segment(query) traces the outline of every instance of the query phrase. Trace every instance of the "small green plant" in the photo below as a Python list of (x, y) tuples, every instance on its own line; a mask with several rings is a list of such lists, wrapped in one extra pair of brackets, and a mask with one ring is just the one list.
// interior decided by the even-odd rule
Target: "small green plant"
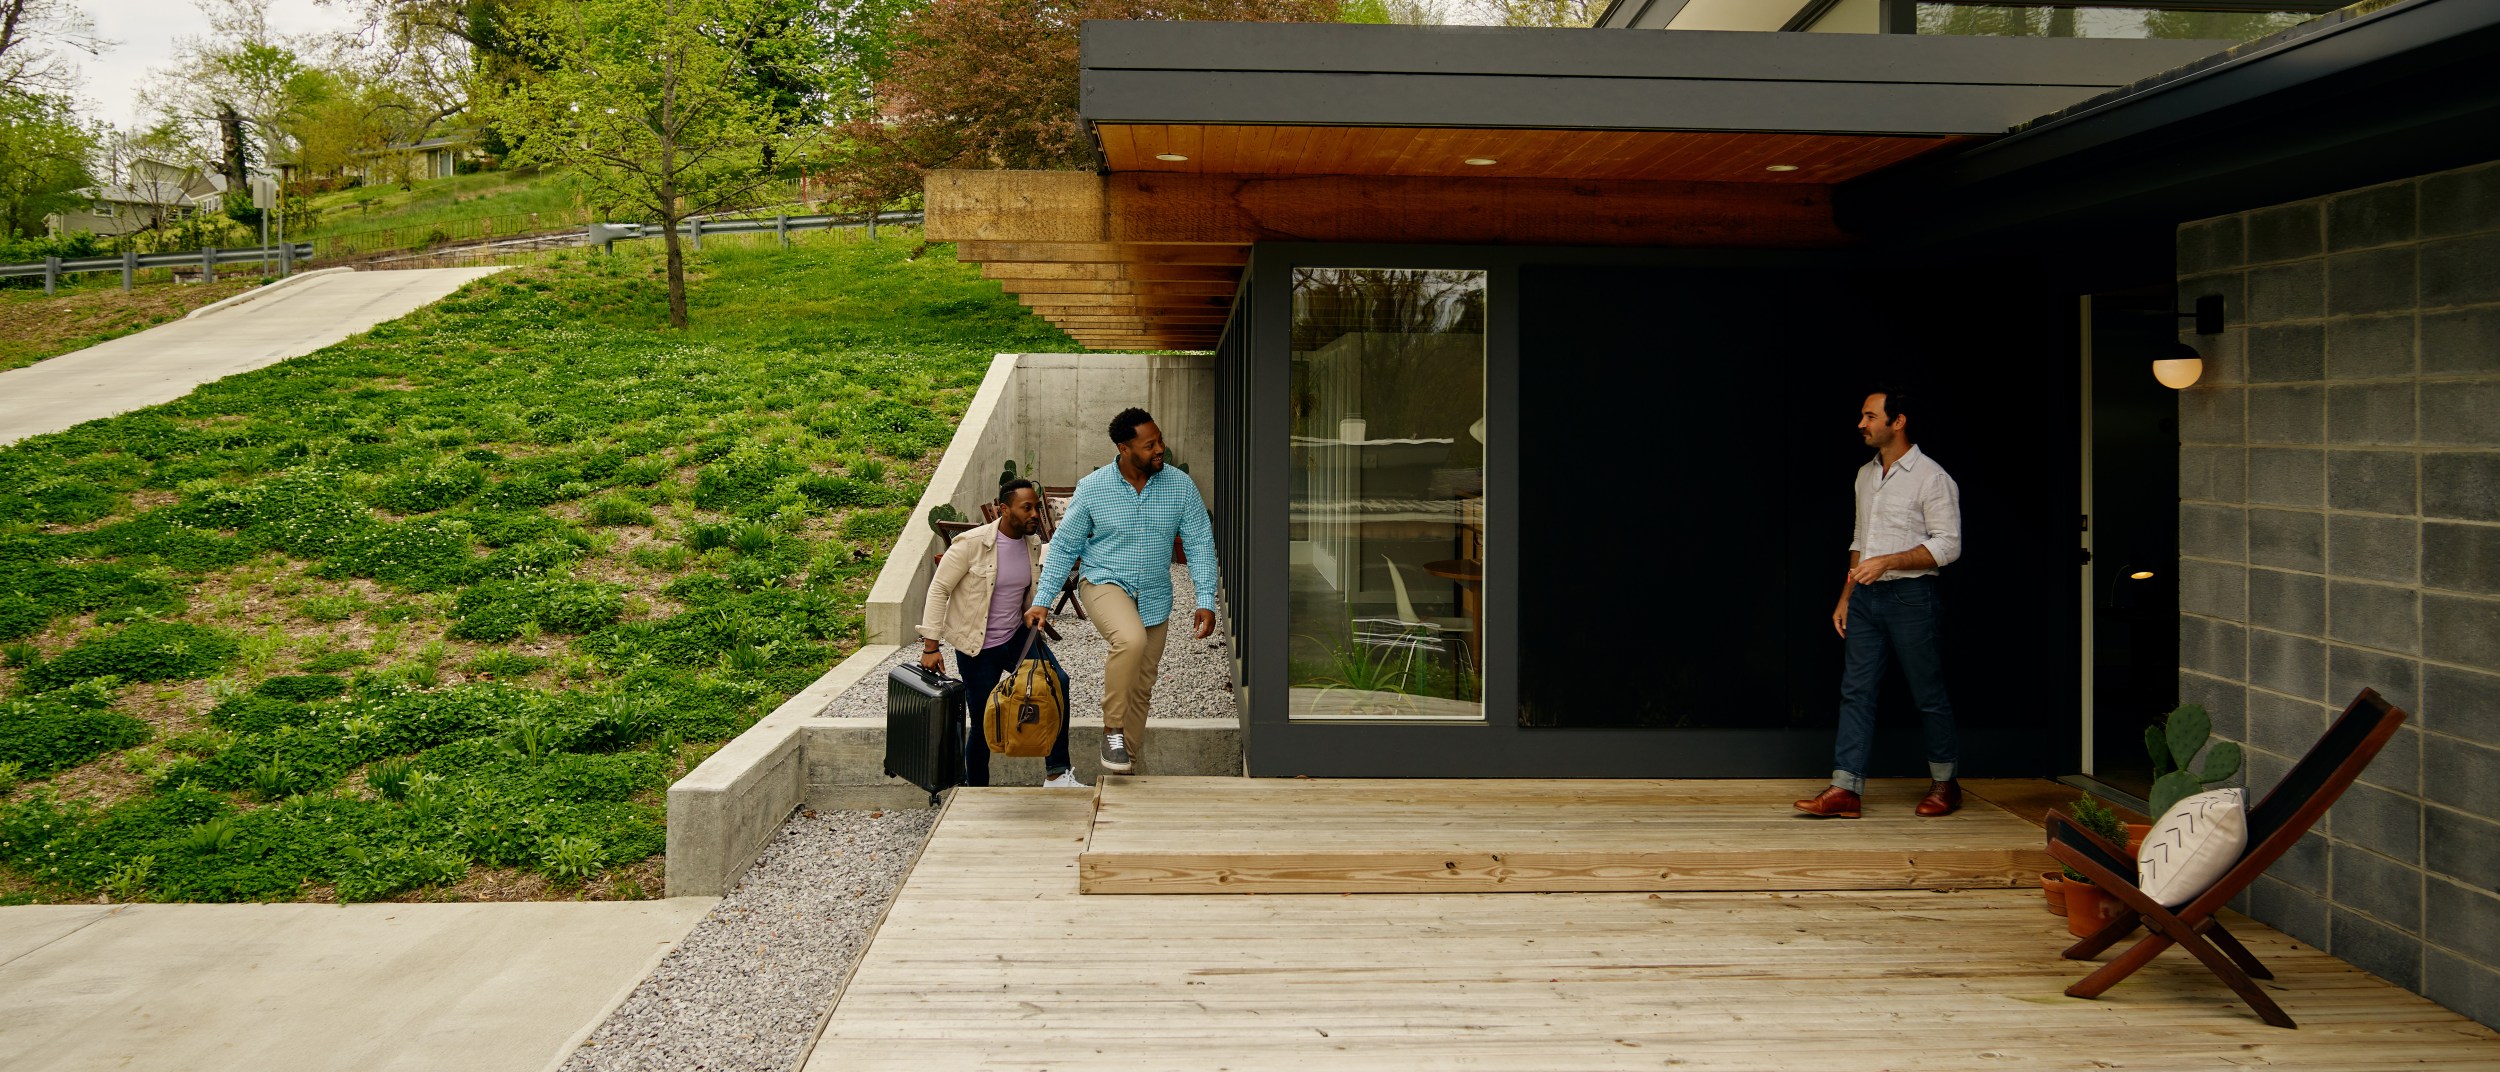
[(733, 538), (733, 527), (723, 524), (699, 523), (689, 526), (685, 531), (683, 545), (696, 552), (703, 552), (729, 547)]
[(738, 526), (731, 536), (730, 546), (741, 554), (752, 555), (761, 554), (771, 550), (779, 540), (779, 533), (770, 525), (759, 523), (751, 523)]
[[(2077, 800), (2068, 810), (2076, 825), (2098, 836), (2110, 844), (2123, 847), (2128, 839), (2124, 824), (2113, 811), (2096, 798), (2086, 795)], [(2085, 882), (2085, 877), (2070, 867), (2060, 864), (2068, 881)]]
[(372, 659), (367, 653), (347, 650), (339, 650), (325, 653), (304, 662), (300, 666), (306, 673), (321, 674), (333, 673), (371, 664)]
[(880, 460), (871, 458), (864, 459), (849, 467), (847, 474), (857, 479), (871, 483), (881, 483), (885, 480), (887, 469), (885, 463)]
[(162, 763), (161, 753), (155, 745), (143, 745), (131, 749), (124, 753), (123, 759), (126, 768), (133, 773), (143, 776), (151, 775)]
[(365, 604), (363, 597), (352, 592), (307, 598), (300, 605), (299, 609), (304, 616), (313, 620), (326, 623), (342, 621), (356, 614)]
[(724, 654), (722, 662), (724, 668), (735, 671), (746, 672), (760, 671), (769, 668), (772, 658), (771, 645), (760, 647), (746, 643), (741, 643)]
[(181, 838), (181, 844), (184, 849), (196, 855), (215, 855), (224, 853), (232, 846), (239, 831), (233, 815), (221, 815), (203, 822), (187, 831)]
[(7, 795), (21, 782), (24, 769), (22, 762), (13, 760), (0, 761), (0, 795)]
[(599, 859), (602, 847), (595, 839), (577, 835), (568, 835), (554, 838), (541, 864), (541, 869), (553, 879), (567, 885), (577, 885), (595, 876), (599, 869)]
[(0, 662), (11, 668), (23, 668), (32, 666), (42, 660), (42, 651), (35, 644), (23, 642), (15, 642), (0, 646)]
[(154, 854), (144, 854), (131, 859), (115, 869), (105, 883), (106, 889), (113, 900), (121, 902), (134, 902), (143, 899), (155, 861)]
[(544, 761), (553, 751), (553, 730), (543, 719), (532, 716), (519, 719), (512, 725), (503, 738), (502, 747), (506, 754), (534, 766)]
[(2145, 730), (2144, 740), (2156, 777), (2147, 801), (2150, 814), (2157, 820), (2180, 801), (2203, 790), (2204, 786), (2228, 780), (2238, 772), (2244, 759), (2240, 746), (2227, 740), (2213, 745), (2201, 769), (2190, 766), (2200, 751), (2205, 751), (2210, 735), (2210, 716), (2199, 704), (2184, 704)]
[(625, 496), (610, 494), (593, 499), (585, 509), (584, 518), (593, 525), (610, 526), (646, 526), (654, 523), (655, 517), (650, 508)]
[(694, 553), (686, 544), (647, 544), (634, 548), (629, 554), (629, 558), (635, 565), (651, 571), (672, 573), (684, 570), (694, 559)]
[(294, 783), (294, 774), (273, 754), (269, 759), (253, 769), (251, 775), (251, 785), (258, 798), (265, 802), (274, 802), (285, 799), (291, 793)]
[(397, 802), (406, 799), (412, 776), (417, 772), (413, 759), (402, 757), (377, 761), (369, 766), (366, 773), (366, 782), (383, 800)]

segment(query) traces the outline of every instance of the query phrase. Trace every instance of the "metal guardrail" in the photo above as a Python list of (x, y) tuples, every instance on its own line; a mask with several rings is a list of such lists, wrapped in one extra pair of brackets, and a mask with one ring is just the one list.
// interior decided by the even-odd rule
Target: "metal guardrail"
[[(866, 217), (826, 215), (754, 217), (746, 218), (690, 218), (681, 222), (677, 232), (690, 238), (696, 250), (700, 250), (704, 235), (774, 233), (786, 247), (789, 233), (794, 231), (864, 227), (872, 240), (879, 224), (915, 224), (923, 222), (923, 212), (897, 212), (877, 213)], [(665, 229), (659, 224), (591, 223), (586, 230), (587, 242), (612, 253), (614, 241), (658, 237)]]
[(217, 264), (266, 263), (275, 256), (281, 277), (292, 274), (298, 262), (312, 259), (312, 242), (282, 244), (274, 247), (206, 248), (198, 251), (145, 254), (128, 251), (115, 256), (66, 259), (52, 256), (39, 263), (0, 265), (0, 278), (43, 276), (46, 296), (55, 296), (61, 276), (76, 273), (120, 271), (123, 291), (132, 290), (135, 273), (140, 269), (199, 267), (203, 282), (214, 282)]

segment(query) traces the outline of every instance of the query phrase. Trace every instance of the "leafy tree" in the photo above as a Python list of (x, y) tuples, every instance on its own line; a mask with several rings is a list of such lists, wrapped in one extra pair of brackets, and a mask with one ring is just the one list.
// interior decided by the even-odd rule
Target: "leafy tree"
[(514, 162), (561, 167), (583, 178), (597, 204), (613, 212), (653, 220), (663, 226), (670, 324), (687, 326), (683, 254), (677, 228), (686, 217), (751, 206), (772, 178), (767, 162), (800, 147), (787, 130), (789, 115), (763, 87), (788, 74), (773, 65), (812, 53), (814, 44), (789, 39), (805, 31), (804, 23), (768, 19), (780, 5), (767, 0), (581, 0), (561, 13), (523, 20), (524, 50), (547, 73), (507, 94), (489, 111), (497, 128), (514, 146)]
[(932, 0), (897, 23), (885, 73), (875, 82), (875, 112), (845, 122), (829, 179), (855, 205), (870, 210), (905, 201), (918, 194), (922, 172), (938, 168), (1071, 169), (1089, 166), (1089, 153), (1078, 117), (1078, 31), (1085, 20), (1336, 21), (1341, 0)]
[(84, 202), (83, 188), (93, 184), (86, 161), (96, 147), (96, 132), (78, 122), (65, 98), (22, 94), (0, 90), (0, 238), (42, 235), (45, 230), (44, 217)]
[(219, 170), (233, 190), (241, 190), (253, 160), (291, 160), (297, 147), (291, 133), (295, 117), (324, 87), (300, 53), (314, 43), (277, 34), (268, 24), (269, 0), (196, 0), (211, 22), (211, 35), (178, 40), (176, 65), (157, 74), (157, 81), (143, 89), (142, 100), (168, 119), (212, 129), (219, 146)]
[(113, 44), (97, 35), (92, 20), (70, 0), (0, 0), (0, 93), (35, 94), (60, 94), (72, 89), (77, 79), (77, 70), (60, 49), (96, 54)]

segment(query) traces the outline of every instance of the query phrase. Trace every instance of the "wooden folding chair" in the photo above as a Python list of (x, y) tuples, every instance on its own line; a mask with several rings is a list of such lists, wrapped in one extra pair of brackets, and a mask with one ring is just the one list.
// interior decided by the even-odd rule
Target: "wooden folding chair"
[(2048, 823), (2048, 852), (2118, 900), (2124, 908), (2108, 925), (2064, 951), (2067, 959), (2091, 959), (2143, 926), (2150, 934), (2064, 992), (2071, 997), (2095, 998), (2175, 944), (2197, 958), (2270, 1025), (2293, 1029), (2297, 1024), (2251, 980), (2273, 978), (2269, 970), (2218, 922), (2217, 913), (2296, 843), (2329, 809), (2408, 717), (2373, 691), (2365, 688), (2311, 749), (2248, 814), (2248, 845), (2239, 861), (2211, 887), (2175, 912), (2153, 901), (2136, 887), (2136, 861), (2105, 841), (2053, 812)]

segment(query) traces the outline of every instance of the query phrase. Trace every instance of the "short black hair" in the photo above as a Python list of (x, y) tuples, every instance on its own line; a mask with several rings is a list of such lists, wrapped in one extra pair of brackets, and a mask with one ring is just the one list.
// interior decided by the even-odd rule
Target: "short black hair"
[[(1911, 392), (1896, 389), (1886, 385), (1877, 385), (1869, 390), (1868, 394), (1883, 395), (1882, 411), (1888, 424), (1895, 419), (1909, 416), (1916, 412), (1924, 409), (1923, 400)], [(1915, 432), (1906, 423), (1903, 428), (1903, 434), (1915, 440)]]
[(999, 487), (996, 502), (1003, 505), (1013, 501), (1016, 492), (1024, 490), (1033, 490), (1038, 497), (1040, 493), (1037, 485), (1030, 479), (1017, 478), (1003, 482)]
[(1135, 437), (1137, 426), (1153, 422), (1151, 415), (1141, 408), (1131, 407), (1119, 412), (1109, 423), (1109, 436), (1114, 446), (1123, 445)]

